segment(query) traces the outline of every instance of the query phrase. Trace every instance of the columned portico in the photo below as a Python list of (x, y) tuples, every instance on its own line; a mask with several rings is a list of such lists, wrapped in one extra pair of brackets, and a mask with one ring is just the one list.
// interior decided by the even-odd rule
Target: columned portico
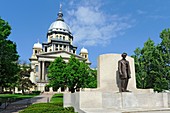
[(47, 75), (46, 68), (47, 68), (45, 64), (47, 63), (44, 61), (39, 61), (39, 66), (38, 64), (39, 68), (38, 72), (39, 74), (39, 81), (44, 82), (46, 82), (46, 73)]

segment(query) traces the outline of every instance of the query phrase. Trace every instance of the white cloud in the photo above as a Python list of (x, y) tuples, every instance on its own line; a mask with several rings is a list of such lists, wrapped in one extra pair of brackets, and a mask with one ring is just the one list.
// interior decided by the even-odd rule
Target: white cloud
[(125, 30), (131, 27), (130, 22), (130, 17), (128, 16), (120, 16), (116, 14), (112, 14), (106, 13), (107, 12), (100, 9), (105, 5), (100, 2), (101, 1), (96, 2), (93, 0), (87, 0), (85, 1), (81, 1), (77, 3), (77, 1), (75, 2), (71, 1), (69, 10), (67, 12), (66, 21), (70, 27), (73, 34), (75, 38), (74, 39), (74, 44), (79, 45), (88, 46), (92, 46), (100, 44), (101, 45), (105, 45), (111, 41), (112, 39), (121, 35), (124, 34), (124, 30)]

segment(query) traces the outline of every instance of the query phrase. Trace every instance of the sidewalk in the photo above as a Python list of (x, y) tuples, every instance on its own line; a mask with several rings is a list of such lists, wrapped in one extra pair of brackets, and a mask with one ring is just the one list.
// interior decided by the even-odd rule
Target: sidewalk
[(8, 105), (6, 109), (0, 112), (1, 113), (17, 113), (21, 110), (28, 107), (29, 105), (37, 103), (45, 103), (49, 102), (51, 98), (54, 94), (55, 93), (44, 93), (40, 95), (29, 99), (26, 99), (14, 102)]

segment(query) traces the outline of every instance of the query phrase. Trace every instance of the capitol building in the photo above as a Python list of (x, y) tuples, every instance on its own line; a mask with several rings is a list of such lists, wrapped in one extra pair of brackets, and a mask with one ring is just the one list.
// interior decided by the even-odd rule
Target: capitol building
[[(65, 22), (63, 18), (62, 8), (60, 5), (60, 10), (59, 10), (57, 19), (51, 24), (47, 32), (47, 42), (39, 43), (40, 42), (35, 43), (32, 49), (33, 50), (31, 58), (29, 59), (31, 64), (31, 68), (32, 70), (30, 74), (30, 80), (37, 85), (31, 90), (48, 91), (57, 91), (52, 88), (48, 88), (46, 85), (48, 84), (48, 75), (47, 77), (48, 71), (48, 66), (49, 66), (51, 62), (53, 62), (56, 58), (61, 56), (65, 62), (68, 62), (69, 58), (70, 60), (71, 55), (73, 55), (78, 59), (81, 61), (85, 60), (88, 65), (92, 64), (91, 63), (88, 58), (88, 50), (83, 47), (78, 55), (76, 52), (77, 48), (77, 47), (73, 45), (73, 41), (74, 37), (72, 33), (71, 32), (70, 28)], [(64, 91), (69, 89), (66, 89), (60, 88), (59, 91)]]

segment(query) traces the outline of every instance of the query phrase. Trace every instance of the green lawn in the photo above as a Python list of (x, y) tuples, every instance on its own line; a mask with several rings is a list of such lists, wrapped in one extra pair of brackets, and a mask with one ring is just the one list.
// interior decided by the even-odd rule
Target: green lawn
[(8, 101), (8, 102), (12, 102), (24, 99), (31, 98), (38, 95), (35, 94), (33, 95), (34, 94), (29, 95), (31, 94), (21, 95), (23, 94), (0, 94), (0, 105), (5, 102)]
[(53, 96), (50, 101), (50, 103), (40, 103), (31, 105), (27, 108), (20, 112), (18, 113), (75, 113), (74, 110), (74, 108), (72, 107), (63, 108), (63, 94), (57, 94), (53, 95)]
[(11, 98), (15, 98), (22, 99), (31, 98), (38, 95), (34, 94), (24, 94), (26, 95), (18, 94), (0, 94), (0, 98), (4, 99)]
[(63, 94), (61, 93), (59, 94), (57, 94), (53, 95), (53, 96), (50, 101), (50, 103), (63, 103)]

